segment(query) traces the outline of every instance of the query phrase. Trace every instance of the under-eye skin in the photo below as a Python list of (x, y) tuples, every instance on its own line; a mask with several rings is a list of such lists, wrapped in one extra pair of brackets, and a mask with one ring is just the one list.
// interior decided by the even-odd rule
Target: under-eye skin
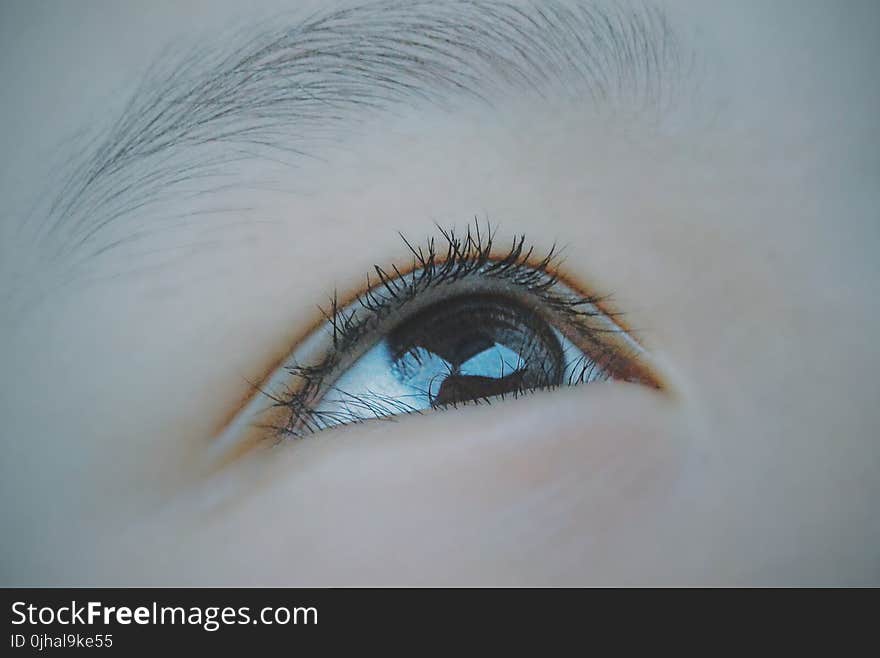
[(560, 275), (555, 247), (539, 258), (521, 235), (500, 249), (495, 232), (476, 223), (462, 235), (447, 229), (420, 248), (401, 236), (413, 257), (408, 266), (375, 267), (375, 273), (367, 276), (364, 291), (348, 303), (340, 304), (335, 293), (324, 313), (325, 322), (294, 348), (288, 360), (259, 387), (259, 392), (232, 425), (255, 424), (276, 438), (299, 437), (337, 426), (513, 397), (539, 390), (614, 379), (639, 383), (656, 389), (663, 388), (642, 347), (622, 326), (617, 315), (607, 310), (607, 298), (577, 290)]

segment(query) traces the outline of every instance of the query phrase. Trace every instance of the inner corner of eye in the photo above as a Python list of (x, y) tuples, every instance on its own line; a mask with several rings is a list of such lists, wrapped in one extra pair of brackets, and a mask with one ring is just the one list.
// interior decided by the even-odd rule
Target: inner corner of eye
[(265, 383), (260, 394), (282, 420), (272, 425), (281, 436), (299, 436), (336, 426), (517, 396), (533, 391), (607, 380), (631, 381), (657, 389), (663, 388), (642, 347), (589, 290), (579, 290), (560, 279), (551, 256), (533, 261), (533, 249), (524, 249), (524, 237), (513, 241), (512, 250), (498, 254), (491, 235), (473, 237), (469, 230), (464, 239), (443, 231), (449, 248), (436, 249), (433, 240), (420, 249), (406, 243), (413, 256), (412, 267), (375, 268), (376, 276), (351, 302), (339, 306), (335, 297), (323, 323), (292, 350), (290, 357)]

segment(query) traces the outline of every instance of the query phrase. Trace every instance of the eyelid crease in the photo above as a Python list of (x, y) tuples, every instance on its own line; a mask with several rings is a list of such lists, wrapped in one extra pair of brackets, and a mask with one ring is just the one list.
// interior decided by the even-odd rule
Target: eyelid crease
[[(275, 358), (246, 396), (226, 418), (215, 434), (212, 451), (226, 462), (262, 442), (265, 438), (255, 438), (242, 444), (235, 438), (249, 426), (257, 412), (288, 405), (271, 392), (273, 383), (285, 376), (289, 379), (295, 367), (284, 367), (311, 341), (328, 341), (320, 329), (333, 327), (332, 349), (336, 350), (336, 323), (341, 313), (353, 308), (363, 312), (363, 301), (379, 294), (394, 294), (390, 285), (417, 277), (428, 258), (432, 267), (443, 269), (480, 262), (494, 264), (507, 262), (510, 267), (519, 267), (547, 277), (551, 287), (560, 285), (573, 297), (585, 300), (600, 313), (599, 319), (613, 327), (609, 332), (614, 340), (625, 343), (643, 361), (648, 354), (608, 297), (583, 293), (595, 288), (576, 283), (573, 276), (560, 272), (561, 258), (555, 243), (543, 258), (538, 258), (533, 247), (523, 252), (525, 235), (515, 236), (511, 247), (499, 247), (493, 238), (498, 230), (487, 226), (483, 233), (475, 217), (474, 231), (468, 226), (465, 238), (458, 238), (454, 230), (436, 226), (448, 246), (445, 254), (436, 252), (434, 238), (428, 240), (427, 252), (415, 247), (400, 233), (401, 238), (414, 258), (408, 266), (402, 267), (393, 264), (387, 269), (393, 272), (393, 276), (379, 266), (374, 266), (379, 282), (367, 275), (366, 286), (352, 290), (342, 297), (334, 290), (330, 311), (318, 307), (316, 319), (292, 341), (281, 357)], [(667, 390), (667, 383), (653, 363), (637, 362), (634, 370), (628, 371), (632, 379), (660, 391)], [(627, 372), (614, 372), (616, 378)], [(434, 304), (438, 300), (429, 300), (426, 305)], [(276, 403), (268, 406), (267, 399)]]

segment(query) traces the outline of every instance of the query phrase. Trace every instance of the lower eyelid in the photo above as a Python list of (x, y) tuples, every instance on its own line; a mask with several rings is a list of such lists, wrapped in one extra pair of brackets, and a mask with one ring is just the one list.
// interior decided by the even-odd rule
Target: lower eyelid
[[(241, 508), (242, 523), (278, 524), (296, 527), (321, 526), (318, 536), (333, 522), (337, 511), (348, 519), (369, 501), (369, 519), (391, 531), (419, 510), (431, 509), (435, 519), (457, 510), (455, 524), (459, 529), (469, 518), (498, 519), (507, 514), (510, 523), (527, 525), (540, 522), (549, 514), (562, 514), (556, 522), (591, 524), (606, 531), (610, 524), (622, 524), (662, 506), (680, 475), (687, 445), (678, 405), (662, 394), (631, 384), (616, 382), (563, 389), (552, 394), (538, 392), (522, 400), (462, 408), (459, 413), (437, 413), (420, 418), (404, 417), (398, 422), (335, 427), (312, 441), (287, 442), (253, 452), (225, 469), (226, 481), (236, 485), (223, 487), (230, 509)], [(322, 500), (320, 513), (303, 504), (284, 505), (277, 501)], [(431, 526), (433, 533), (454, 532), (456, 528)], [(253, 477), (254, 467), (262, 476)]]
[[(256, 459), (281, 460), (294, 459), (298, 469), (303, 467), (302, 460), (315, 452), (343, 450), (352, 443), (364, 444), (359, 450), (382, 450), (383, 446), (394, 445), (396, 451), (408, 442), (427, 445), (426, 450), (438, 449), (438, 443), (458, 444), (464, 436), (466, 444), (475, 446), (496, 441), (516, 444), (529, 451), (546, 449), (545, 438), (557, 432), (574, 436), (588, 443), (595, 441), (597, 435), (612, 437), (623, 431), (621, 427), (636, 425), (652, 432), (658, 430), (654, 421), (658, 416), (668, 415), (677, 405), (677, 397), (636, 384), (611, 381), (557, 389), (530, 392), (517, 399), (495, 400), (488, 404), (460, 406), (454, 414), (444, 410), (430, 410), (417, 415), (396, 416), (379, 421), (336, 426), (323, 430), (319, 436), (307, 441), (266, 441), (266, 425), (272, 426), (285, 421), (289, 413), (284, 407), (272, 409), (261, 417), (261, 422), (242, 422), (242, 426), (228, 428), (232, 440), (216, 442), (210, 457), (218, 466), (229, 465), (250, 454)], [(306, 448), (313, 443), (321, 443), (323, 448)]]

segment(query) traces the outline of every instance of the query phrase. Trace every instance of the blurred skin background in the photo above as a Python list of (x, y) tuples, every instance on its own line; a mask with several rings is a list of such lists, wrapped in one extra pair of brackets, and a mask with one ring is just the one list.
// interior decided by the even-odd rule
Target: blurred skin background
[[(333, 11), (335, 2), (6, 2), (0, 4), (0, 158), (2, 318), (0, 580), (4, 585), (791, 584), (880, 584), (880, 453), (878, 430), (880, 185), (880, 85), (876, 73), (880, 8), (875, 2), (660, 2), (681, 54), (662, 105), (639, 105), (640, 97), (588, 98), (562, 83), (535, 93), (506, 91), (488, 103), (465, 97), (396, 104), (310, 139), (308, 157), (244, 157), (228, 168), (208, 195), (172, 196), (123, 218), (139, 222), (141, 237), (84, 262), (69, 243), (40, 229), (76, 157), (94, 150), (154, 62), (176, 62), (189, 47), (205, 47), (215, 60), (252, 26), (294, 25), (312, 11)], [(462, 228), (476, 216), (498, 223), (501, 243), (522, 232), (539, 251), (565, 244), (565, 273), (614, 299), (671, 384), (665, 393), (620, 383), (565, 388), (498, 403), (341, 428), (278, 445), (266, 440), (218, 465), (211, 443), (253, 388), (321, 318), (317, 308), (331, 295), (357, 293), (372, 266), (409, 261), (399, 230), (416, 245), (437, 233), (434, 223)]]

